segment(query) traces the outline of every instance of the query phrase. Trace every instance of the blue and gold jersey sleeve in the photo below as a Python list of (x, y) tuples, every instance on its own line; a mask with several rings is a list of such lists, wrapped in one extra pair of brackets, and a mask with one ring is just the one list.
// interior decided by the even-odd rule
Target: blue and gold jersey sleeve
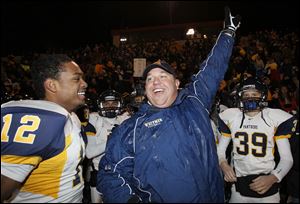
[(294, 117), (293, 117), (283, 122), (278, 126), (274, 136), (275, 136), (275, 140), (283, 138), (290, 138), (294, 130), (296, 125), (296, 121)]
[(219, 131), (222, 135), (223, 136), (227, 137), (231, 137), (231, 132), (229, 128), (225, 123), (219, 116), (218, 119), (218, 127)]
[(64, 127), (67, 120), (66, 115), (53, 111), (27, 107), (5, 107), (1, 109), (1, 160), (8, 163), (29, 164), (36, 165), (39, 161), (29, 161), (28, 158), (38, 158), (38, 160), (46, 160), (62, 152), (65, 146), (65, 142)]
[(87, 136), (95, 136), (96, 134), (96, 130), (94, 126), (90, 123), (86, 123), (88, 124), (85, 126), (83, 126), (85, 132)]
[(88, 141), (87, 137), (91, 136), (95, 136), (96, 134), (96, 130), (95, 128), (91, 123), (87, 122), (81, 122), (82, 131), (81, 132), (83, 139), (86, 145), (87, 145)]

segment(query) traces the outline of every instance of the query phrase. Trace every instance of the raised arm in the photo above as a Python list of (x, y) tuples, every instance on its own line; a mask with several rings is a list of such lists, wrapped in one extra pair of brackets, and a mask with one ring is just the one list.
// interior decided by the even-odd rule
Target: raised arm
[(224, 26), (207, 58), (200, 66), (199, 72), (193, 75), (192, 78), (193, 83), (189, 87), (202, 101), (202, 102), (206, 108), (209, 108), (211, 104), (216, 92), (220, 82), (223, 79), (228, 66), (232, 51), (234, 42), (234, 38), (236, 30), (239, 27), (241, 18), (239, 16), (233, 17), (230, 12), (229, 8), (225, 8), (225, 15)]

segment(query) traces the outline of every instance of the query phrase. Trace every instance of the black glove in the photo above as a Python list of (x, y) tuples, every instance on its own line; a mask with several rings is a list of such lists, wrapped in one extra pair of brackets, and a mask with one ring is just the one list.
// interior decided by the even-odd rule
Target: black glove
[(240, 15), (236, 15), (235, 17), (231, 15), (231, 13), (229, 7), (225, 7), (225, 13), (224, 28), (224, 32), (229, 35), (234, 37), (235, 36), (235, 32), (240, 25), (241, 17)]

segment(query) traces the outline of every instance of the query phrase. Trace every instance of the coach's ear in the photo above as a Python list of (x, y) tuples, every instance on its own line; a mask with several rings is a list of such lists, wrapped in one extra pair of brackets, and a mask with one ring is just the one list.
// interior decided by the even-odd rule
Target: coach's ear
[(175, 84), (177, 88), (178, 91), (180, 84), (180, 80), (179, 79), (175, 79)]

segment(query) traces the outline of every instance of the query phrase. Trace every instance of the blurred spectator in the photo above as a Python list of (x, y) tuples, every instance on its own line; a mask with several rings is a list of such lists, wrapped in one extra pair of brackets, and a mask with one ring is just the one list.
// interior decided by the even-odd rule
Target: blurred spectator
[(295, 97), (287, 85), (283, 84), (280, 88), (279, 97), (280, 108), (286, 111), (287, 112), (295, 114), (295, 112), (297, 109), (297, 102)]

